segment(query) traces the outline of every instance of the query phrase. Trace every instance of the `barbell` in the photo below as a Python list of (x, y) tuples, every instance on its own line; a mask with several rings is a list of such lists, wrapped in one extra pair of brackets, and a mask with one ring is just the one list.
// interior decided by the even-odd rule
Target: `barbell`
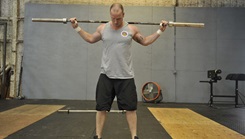
[[(64, 110), (58, 110), (59, 113), (95, 113), (98, 111), (96, 110), (72, 110), (66, 109)], [(109, 111), (106, 112), (115, 113), (126, 113), (126, 110), (111, 110)]]
[[(177, 22), (169, 21), (167, 25), (170, 27), (189, 27), (202, 28), (204, 27), (204, 23), (193, 23), (181, 22)], [(69, 22), (71, 21), (67, 18), (32, 18), (32, 22), (43, 22), (58, 23), (62, 23), (67, 24), (65, 23)], [(106, 23), (110, 21), (100, 21), (96, 20), (98, 21), (92, 20), (77, 20), (77, 22), (82, 23)], [(159, 23), (145, 22), (127, 22), (130, 24), (148, 25), (159, 25)]]

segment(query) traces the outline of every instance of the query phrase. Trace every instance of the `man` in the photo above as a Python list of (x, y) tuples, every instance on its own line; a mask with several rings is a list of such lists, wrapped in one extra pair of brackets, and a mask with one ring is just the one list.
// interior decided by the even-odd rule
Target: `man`
[(90, 43), (94, 43), (103, 40), (103, 50), (101, 68), (101, 73), (98, 82), (96, 92), (96, 135), (94, 139), (102, 139), (102, 130), (105, 122), (106, 116), (106, 111), (110, 111), (115, 96), (117, 96), (117, 101), (119, 110), (126, 110), (126, 117), (129, 127), (131, 133), (132, 139), (138, 139), (137, 134), (137, 117), (136, 113), (137, 105), (137, 96), (135, 84), (134, 79), (134, 73), (132, 65), (131, 47), (132, 39), (144, 46), (147, 46), (155, 41), (166, 28), (167, 22), (165, 21), (160, 22), (163, 24), (158, 31), (149, 36), (145, 37), (141, 34), (136, 26), (129, 24), (123, 20), (124, 16), (124, 9), (122, 5), (118, 3), (113, 3), (110, 8), (110, 13), (111, 21), (105, 24), (101, 24), (96, 30), (95, 33), (91, 34), (85, 31), (79, 27), (75, 18), (70, 19), (72, 26), (79, 34), (84, 40)]

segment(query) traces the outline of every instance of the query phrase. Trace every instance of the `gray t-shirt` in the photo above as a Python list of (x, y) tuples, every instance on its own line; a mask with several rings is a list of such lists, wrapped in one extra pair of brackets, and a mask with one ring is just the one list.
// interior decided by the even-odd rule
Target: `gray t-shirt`
[(129, 28), (128, 29), (128, 24), (126, 21), (121, 29), (117, 30), (113, 30), (110, 25), (110, 23), (106, 24), (104, 29), (102, 32), (103, 49), (102, 58), (101, 69), (101, 73), (106, 74), (109, 78), (116, 79), (127, 79), (134, 78), (134, 74), (132, 60), (132, 56), (130, 48), (131, 48), (132, 40), (132, 34)]

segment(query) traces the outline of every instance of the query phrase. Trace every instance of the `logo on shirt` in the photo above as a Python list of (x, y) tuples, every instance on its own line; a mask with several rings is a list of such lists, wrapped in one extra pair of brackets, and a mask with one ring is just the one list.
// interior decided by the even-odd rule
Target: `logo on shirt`
[(127, 37), (128, 36), (128, 32), (126, 31), (122, 31), (121, 34), (122, 37)]

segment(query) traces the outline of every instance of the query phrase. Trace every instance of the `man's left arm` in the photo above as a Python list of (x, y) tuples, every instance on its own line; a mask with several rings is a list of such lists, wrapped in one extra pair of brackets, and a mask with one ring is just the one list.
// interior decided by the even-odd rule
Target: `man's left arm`
[(166, 28), (168, 23), (169, 22), (165, 21), (160, 22), (164, 25), (162, 26), (154, 33), (146, 37), (143, 36), (140, 32), (137, 27), (134, 27), (133, 29), (135, 33), (135, 35), (133, 37), (134, 40), (140, 44), (144, 46), (147, 46), (153, 43), (161, 34)]

